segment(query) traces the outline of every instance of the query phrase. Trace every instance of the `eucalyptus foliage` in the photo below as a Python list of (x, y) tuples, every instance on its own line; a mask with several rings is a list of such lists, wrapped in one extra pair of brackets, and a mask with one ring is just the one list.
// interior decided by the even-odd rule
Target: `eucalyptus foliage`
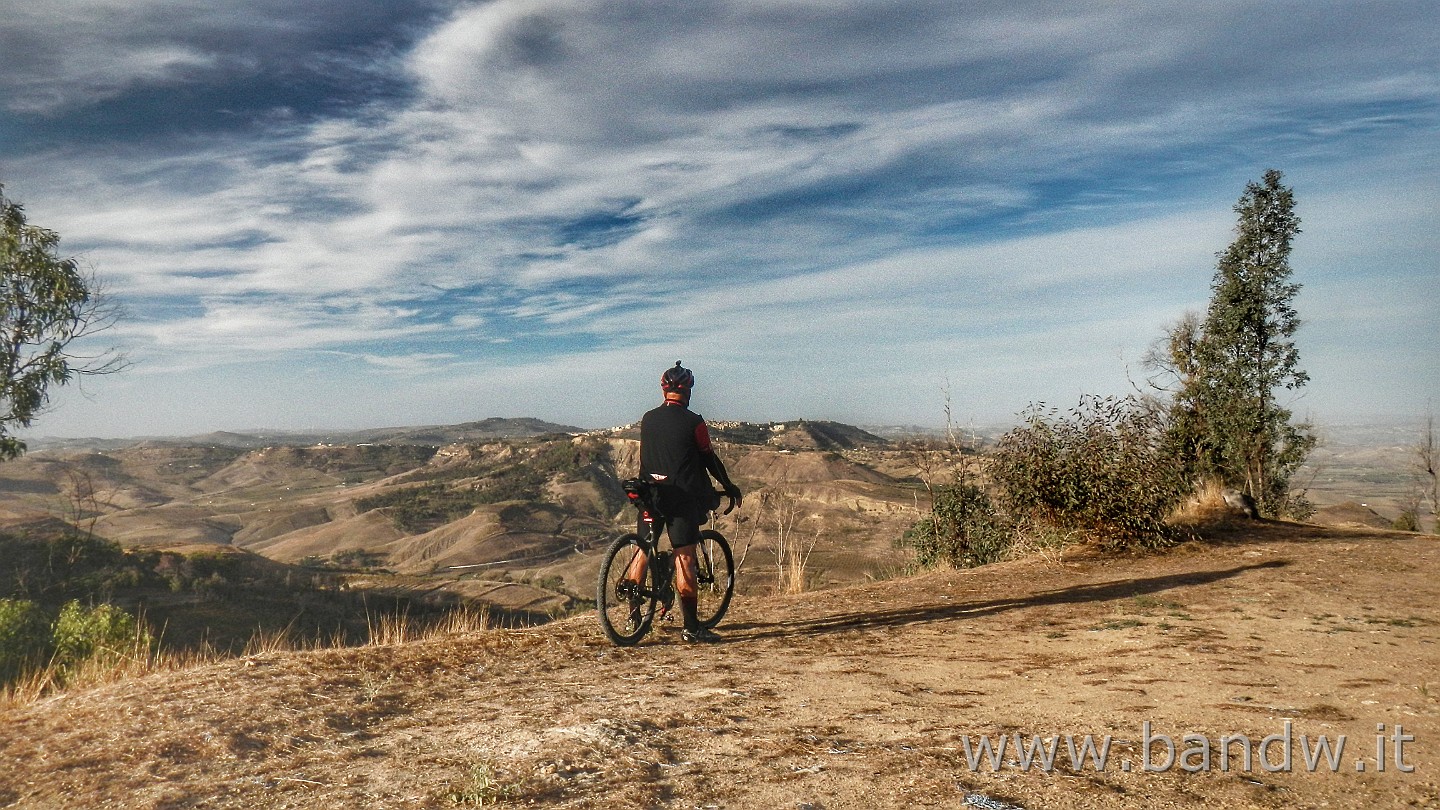
[(42, 667), (48, 657), (50, 638), (49, 621), (40, 607), (31, 601), (0, 598), (0, 686), (6, 686), (26, 673)]
[(1164, 520), (1182, 498), (1184, 489), (1180, 468), (1161, 440), (1167, 427), (1163, 413), (1140, 399), (1087, 396), (1066, 414), (1037, 404), (1024, 413), (1024, 424), (1006, 433), (996, 444), (986, 468), (997, 490), (1000, 506), (1015, 521), (1035, 527), (1074, 530), (1114, 547), (1160, 547), (1170, 542), (1173, 533)]
[(15, 429), (28, 427), (49, 400), (51, 386), (68, 384), (77, 374), (107, 373), (121, 368), (123, 360), (108, 350), (89, 357), (73, 354), (71, 342), (109, 326), (114, 313), (104, 303), (93, 280), (83, 275), (75, 259), (58, 256), (59, 236), (56, 232), (28, 224), (22, 207), (5, 197), (0, 185), (0, 461), (22, 455), (26, 444), (12, 435)]

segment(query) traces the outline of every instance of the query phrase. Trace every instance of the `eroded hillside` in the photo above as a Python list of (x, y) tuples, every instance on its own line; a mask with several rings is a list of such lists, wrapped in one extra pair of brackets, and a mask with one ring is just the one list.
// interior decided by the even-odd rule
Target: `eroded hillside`
[[(538, 427), (525, 423), (526, 435), (499, 438), (486, 434), (506, 426), (489, 420), (451, 429), (416, 429), (397, 435), (403, 443), (266, 447), (157, 443), (118, 449), (39, 452), (0, 468), (0, 521), (14, 529), (60, 519), (131, 548), (226, 546), (288, 565), (349, 576), (367, 587), (387, 583), (446, 598), (479, 599), (508, 610), (555, 616), (586, 607), (598, 566), (596, 551), (634, 520), (619, 483), (639, 466), (634, 428), (586, 434), (533, 434)], [(893, 546), (924, 505), (909, 452), (856, 428), (832, 423), (800, 422), (775, 425), (717, 423), (715, 434), (734, 477), (748, 494), (745, 509), (719, 523), (753, 570), (774, 572), (751, 580), (752, 591), (773, 590), (782, 571), (776, 545), (782, 538), (805, 555), (806, 587), (831, 586), (889, 574), (903, 566)], [(480, 439), (425, 445), (426, 437)]]

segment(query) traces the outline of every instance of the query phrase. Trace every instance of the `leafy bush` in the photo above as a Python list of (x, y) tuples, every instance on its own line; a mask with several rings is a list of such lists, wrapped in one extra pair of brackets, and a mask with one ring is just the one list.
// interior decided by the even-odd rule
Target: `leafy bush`
[(67, 592), (97, 592), (113, 589), (117, 583), (129, 581), (136, 574), (128, 570), (136, 564), (138, 558), (126, 554), (117, 543), (82, 533), (72, 532), (54, 537), (37, 537), (0, 534), (0, 556), (6, 563), (0, 576), (0, 595), (58, 604), (55, 594)]
[(934, 491), (931, 515), (917, 521), (905, 535), (904, 543), (916, 551), (916, 565), (927, 568), (943, 563), (957, 567), (973, 567), (1000, 561), (1014, 544), (1014, 531), (1007, 521), (998, 514), (990, 498), (983, 489), (973, 484), (957, 481), (950, 485), (939, 487)]
[(986, 468), (996, 487), (1002, 508), (1015, 521), (1067, 530), (1079, 530), (1113, 547), (1159, 547), (1171, 541), (1173, 532), (1164, 520), (1184, 495), (1183, 474), (1174, 457), (1164, 450), (1165, 419), (1159, 411), (1134, 398), (1086, 397), (1065, 416), (1035, 405), (1025, 415), (1025, 424), (1000, 437)]
[(101, 666), (111, 666), (140, 651), (148, 650), (151, 640), (148, 632), (128, 612), (109, 604), (100, 604), (90, 608), (83, 607), (78, 601), (70, 601), (63, 606), (52, 627), (53, 665), (63, 678), (86, 664), (93, 662)]
[(0, 599), (0, 685), (11, 683), (24, 674), (42, 666), (47, 658), (50, 639), (49, 623), (41, 608), (33, 602), (22, 600)]
[(318, 555), (309, 555), (302, 558), (297, 564), (301, 567), (314, 570), (333, 571), (362, 570), (380, 572), (386, 571), (384, 565), (388, 558), (387, 553), (365, 550), (358, 547), (334, 551), (328, 558)]
[(0, 533), (0, 559), (7, 563), (0, 567), (0, 597), (33, 600), (52, 612), (71, 599), (92, 603), (128, 600), (122, 594), (134, 596), (136, 591), (155, 590), (213, 595), (271, 576), (261, 567), (247, 565), (246, 556), (228, 551), (199, 551), (187, 554), (149, 549), (123, 549), (118, 543), (95, 536), (74, 532), (52, 536), (15, 535)]
[(1419, 513), (1415, 510), (1411, 509), (1402, 512), (1392, 523), (1392, 529), (1405, 532), (1420, 532)]
[(77, 601), (66, 602), (52, 622), (40, 605), (24, 600), (0, 599), (0, 685), (12, 684), (48, 668), (54, 684), (62, 684), (84, 666), (112, 667), (149, 650), (152, 640), (148, 630), (129, 613), (108, 603), (86, 608)]

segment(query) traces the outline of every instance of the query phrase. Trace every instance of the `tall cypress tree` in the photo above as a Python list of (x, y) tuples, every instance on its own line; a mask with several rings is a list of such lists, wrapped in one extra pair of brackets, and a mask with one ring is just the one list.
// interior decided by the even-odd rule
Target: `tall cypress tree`
[(1301, 286), (1291, 281), (1290, 253), (1292, 240), (1300, 231), (1292, 190), (1282, 185), (1280, 171), (1268, 170), (1260, 183), (1249, 183), (1234, 210), (1238, 213), (1237, 238), (1220, 257), (1212, 285), (1212, 297), (1193, 352), (1192, 374), (1176, 398), (1182, 429), (1190, 433), (1191, 463), (1199, 474), (1216, 477), (1251, 494), (1265, 514), (1305, 515), (1305, 503), (1289, 495), (1289, 480), (1316, 442), (1307, 424), (1292, 424), (1292, 413), (1277, 400), (1277, 390), (1298, 390), (1309, 378), (1299, 367), (1299, 354), (1292, 338), (1301, 324), (1292, 303)]

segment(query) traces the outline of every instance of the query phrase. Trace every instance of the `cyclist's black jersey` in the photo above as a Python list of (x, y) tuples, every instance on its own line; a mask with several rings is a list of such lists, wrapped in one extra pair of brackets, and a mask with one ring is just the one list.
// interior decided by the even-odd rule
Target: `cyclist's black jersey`
[(707, 475), (708, 465), (701, 455), (713, 453), (707, 426), (702, 417), (679, 404), (667, 404), (655, 408), (644, 415), (641, 422), (640, 474), (665, 476), (664, 482), (673, 485), (695, 499), (705, 509), (713, 508), (718, 501)]

